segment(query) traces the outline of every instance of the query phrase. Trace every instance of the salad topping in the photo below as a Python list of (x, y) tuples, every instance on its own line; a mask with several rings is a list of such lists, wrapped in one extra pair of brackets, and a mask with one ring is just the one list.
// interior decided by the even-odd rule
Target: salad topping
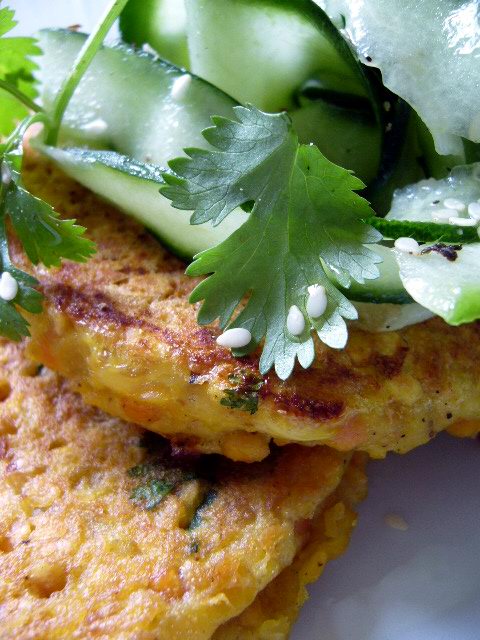
[[(358, 3), (345, 0), (318, 2), (329, 14), (309, 0), (263, 2), (204, 0), (177, 2), (178, 39), (169, 41), (162, 21), (148, 18), (154, 4), (130, 0), (121, 21), (123, 35), (136, 45), (155, 49), (189, 65), (202, 79), (141, 50), (101, 47), (102, 41), (128, 0), (111, 1), (100, 23), (89, 37), (68, 31), (42, 33), (40, 45), (32, 38), (0, 38), (0, 91), (0, 131), (9, 136), (0, 146), (0, 242), (1, 246), (0, 331), (15, 340), (28, 333), (28, 324), (17, 308), (39, 313), (42, 304), (36, 281), (10, 264), (8, 248), (10, 226), (33, 264), (58, 265), (62, 258), (85, 261), (95, 250), (74, 221), (61, 220), (49, 206), (24, 190), (20, 175), (23, 134), (32, 123), (41, 123), (44, 130), (35, 145), (75, 178), (141, 220), (180, 256), (191, 260), (187, 274), (206, 277), (193, 292), (191, 302), (203, 301), (198, 322), (206, 325), (218, 320), (222, 331), (217, 342), (241, 357), (262, 344), (261, 374), (273, 367), (283, 380), (291, 374), (296, 361), (308, 368), (315, 358), (313, 332), (330, 347), (343, 348), (348, 338), (348, 323), (358, 317), (359, 304), (370, 303), (373, 309), (361, 315), (374, 317), (376, 305), (390, 304), (389, 317), (414, 300), (425, 309), (419, 318), (434, 312), (453, 324), (480, 319), (479, 259), (480, 189), (476, 125), (475, 96), (478, 14), (472, 15), (468, 32), (465, 21), (473, 3), (466, 3), (461, 12), (432, 0), (414, 11), (408, 3)], [(424, 37), (407, 56), (400, 44), (393, 57), (379, 26), (387, 5), (404, 31), (411, 17), (420, 11), (433, 35), (445, 31), (435, 42), (435, 55), (424, 84), (417, 81)], [(456, 69), (472, 92), (466, 105), (464, 92), (451, 92), (450, 74), (440, 83), (441, 66)], [(0, 8), (0, 37), (15, 25), (10, 9)], [(439, 106), (436, 91), (426, 90), (437, 77), (446, 104)], [(42, 105), (38, 105), (34, 73), (41, 78)], [(246, 51), (250, 30), (263, 35)], [(373, 66), (379, 66), (391, 91), (384, 87)], [(135, 95), (124, 84), (135, 77)], [(235, 106), (225, 89), (245, 104)], [(247, 56), (241, 66), (235, 62), (237, 55)], [(354, 44), (357, 60), (344, 36)]]

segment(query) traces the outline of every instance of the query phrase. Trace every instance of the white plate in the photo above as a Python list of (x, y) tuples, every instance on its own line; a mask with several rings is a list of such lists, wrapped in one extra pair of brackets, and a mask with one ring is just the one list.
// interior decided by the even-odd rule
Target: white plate
[[(329, 565), (319, 582), (311, 588), (311, 597), (303, 610), (291, 640), (480, 640), (480, 447), (477, 442), (453, 440), (445, 436), (433, 443), (403, 457), (392, 455), (385, 461), (370, 463), (370, 496), (360, 510), (359, 524), (347, 554)], [(17, 11), (21, 33), (28, 34), (45, 26), (66, 26), (79, 23), (88, 31), (104, 4), (94, 0), (61, 1), (43, 0), (11, 0), (7, 3)], [(409, 525), (408, 531), (395, 530), (386, 525), (385, 517), (390, 514), (401, 515)]]
[[(322, 577), (311, 589), (311, 598), (303, 609), (292, 640), (479, 640), (480, 633), (480, 444), (475, 441), (459, 441), (444, 435), (435, 441), (404, 456), (391, 454), (385, 461), (371, 462), (369, 469), (369, 497), (360, 509), (358, 525), (347, 553), (338, 560), (328, 565)], [(385, 524), (385, 517), (391, 514), (401, 515), (409, 526), (407, 531), (395, 530)]]

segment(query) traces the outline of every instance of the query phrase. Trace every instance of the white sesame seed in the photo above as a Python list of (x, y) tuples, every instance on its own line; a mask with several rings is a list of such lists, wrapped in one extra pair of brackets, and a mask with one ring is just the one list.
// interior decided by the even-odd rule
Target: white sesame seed
[(480, 203), (478, 202), (471, 202), (468, 206), (468, 212), (470, 216), (471, 217), (478, 221), (480, 221)]
[(296, 336), (300, 336), (304, 332), (305, 328), (305, 319), (300, 309), (295, 305), (291, 305), (287, 318), (287, 329), (291, 335)]
[(467, 205), (463, 202), (457, 199), (453, 198), (448, 198), (444, 200), (444, 205), (446, 208), (455, 210), (460, 212), (465, 210)]
[(321, 317), (325, 313), (328, 303), (328, 301), (325, 287), (317, 284), (308, 287), (309, 296), (307, 300), (306, 307), (307, 312), (310, 317), (315, 319)]
[(405, 519), (401, 515), (395, 514), (389, 514), (384, 517), (385, 524), (394, 529), (401, 531), (408, 531), (409, 526)]
[(6, 301), (11, 301), (17, 296), (18, 290), (18, 284), (15, 278), (13, 278), (9, 272), (3, 272), (0, 278), (0, 298)]
[(401, 237), (396, 240), (394, 244), (395, 248), (405, 253), (418, 254), (420, 248), (418, 242), (414, 238), (406, 237)]
[(183, 101), (192, 81), (192, 76), (189, 74), (185, 74), (176, 78), (172, 86), (171, 93), (172, 99), (177, 102)]
[(8, 165), (4, 162), (1, 166), (1, 179), (2, 183), (4, 186), (8, 186), (12, 180), (12, 176), (11, 171)]
[(251, 342), (252, 338), (250, 331), (244, 328), (233, 328), (227, 330), (217, 337), (216, 341), (218, 345), (228, 348), (233, 349), (242, 348), (246, 346)]
[(432, 219), (435, 221), (445, 221), (449, 219), (452, 215), (452, 210), (450, 209), (440, 209), (431, 212)]
[(470, 218), (453, 217), (449, 218), (449, 223), (456, 226), (463, 227), (470, 227), (477, 226), (478, 222), (477, 220)]

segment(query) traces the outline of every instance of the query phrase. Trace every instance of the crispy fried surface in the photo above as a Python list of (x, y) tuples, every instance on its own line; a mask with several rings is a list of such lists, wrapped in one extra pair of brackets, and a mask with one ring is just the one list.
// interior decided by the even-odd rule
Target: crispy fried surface
[(267, 629), (275, 629), (284, 638), (304, 597), (304, 584), (316, 577), (325, 561), (343, 551), (355, 520), (351, 506), (365, 494), (365, 480), (360, 459), (348, 464), (349, 456), (321, 447), (307, 449), (293, 445), (278, 449), (265, 461), (248, 466), (215, 456), (203, 457), (172, 453), (166, 441), (87, 406), (53, 373), (26, 360), (22, 346), (0, 342), (0, 558), (0, 638), (16, 639), (113, 638), (175, 640), (210, 638), (223, 623), (238, 618), (216, 633), (217, 640), (269, 637)]
[(84, 224), (98, 245), (98, 255), (86, 265), (67, 263), (59, 270), (36, 269), (47, 299), (45, 314), (31, 318), (33, 338), (31, 353), (35, 358), (74, 381), (86, 400), (112, 414), (143, 425), (195, 451), (219, 452), (234, 459), (250, 461), (265, 457), (271, 438), (280, 443), (326, 444), (342, 451), (359, 449), (381, 458), (388, 450), (406, 452), (459, 421), (480, 421), (480, 377), (477, 372), (480, 355), (480, 323), (454, 328), (437, 319), (395, 333), (371, 334), (352, 329), (348, 348), (339, 352), (318, 344), (318, 360), (308, 372), (300, 369), (284, 384), (271, 373), (260, 389), (259, 411), (253, 414), (221, 405), (227, 390), (251, 391), (258, 377), (256, 356), (239, 361), (215, 344), (216, 328), (200, 328), (187, 298), (196, 281), (183, 276), (183, 265), (169, 254), (137, 224), (100, 201), (46, 163), (31, 156), (25, 165), (25, 180), (31, 189), (52, 203), (60, 211)]
[(479, 436), (480, 430), (480, 424), (478, 420), (459, 420), (448, 429), (448, 432), (453, 436), (463, 438), (475, 438)]

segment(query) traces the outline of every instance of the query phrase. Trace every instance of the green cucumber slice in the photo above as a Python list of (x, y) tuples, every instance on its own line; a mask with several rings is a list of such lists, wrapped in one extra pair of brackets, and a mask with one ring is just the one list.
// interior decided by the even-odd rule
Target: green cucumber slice
[(159, 194), (159, 188), (164, 182), (159, 167), (135, 162), (115, 152), (72, 148), (63, 149), (37, 144), (39, 150), (60, 166), (67, 174), (123, 211), (136, 219), (158, 236), (164, 245), (179, 257), (188, 260), (201, 251), (222, 242), (247, 220), (248, 214), (239, 209), (216, 227), (209, 224), (199, 225), (192, 227), (190, 223), (191, 212), (181, 211), (170, 206), (170, 201)]
[(395, 0), (318, 0), (318, 4), (323, 5), (333, 20), (343, 17), (346, 33), (355, 47), (361, 60), (380, 69), (385, 85), (408, 102), (414, 108), (433, 134), (437, 151), (442, 154), (462, 154), (462, 137), (480, 143), (480, 113), (478, 107), (480, 96), (480, 16), (478, 0)]
[[(239, 209), (219, 226), (189, 224), (190, 213), (172, 208), (170, 202), (159, 193), (162, 169), (171, 158), (181, 155), (184, 147), (197, 145), (204, 148), (207, 144), (200, 131), (211, 124), (211, 114), (232, 117), (235, 102), (217, 89), (165, 62), (154, 60), (151, 56), (123, 48), (102, 48), (79, 87), (67, 111), (62, 131), (63, 145), (77, 144), (105, 149), (101, 151), (83, 149), (40, 147), (42, 151), (63, 168), (69, 175), (144, 224), (181, 258), (190, 259), (197, 253), (222, 241), (244, 222), (247, 215)], [(41, 81), (43, 103), (47, 111), (51, 107), (55, 92), (85, 40), (85, 35), (64, 31), (43, 31), (39, 37), (44, 54), (40, 59), (39, 77)], [(176, 94), (176, 82), (186, 82), (180, 95)], [(92, 124), (101, 123), (100, 131), (96, 131)]]
[[(456, 325), (480, 318), (480, 242), (463, 245), (456, 260), (450, 261), (438, 252), (432, 252), (419, 255), (413, 255), (396, 250), (394, 252), (400, 271), (400, 278), (408, 294), (417, 302), (443, 318), (450, 324)], [(480, 197), (480, 162), (475, 164), (455, 167), (449, 176), (441, 180), (425, 180), (398, 191), (395, 195), (391, 212), (387, 215), (387, 219), (432, 222), (436, 213), (449, 210), (445, 206), (445, 199), (454, 199), (467, 205), (472, 202), (476, 203)], [(467, 212), (451, 210), (452, 216), (467, 216)]]
[[(211, 124), (210, 115), (233, 117), (232, 107), (236, 104), (230, 97), (204, 81), (146, 53), (137, 52), (122, 46), (112, 48), (104, 47), (100, 50), (79, 86), (66, 112), (62, 129), (62, 143), (74, 146), (84, 145), (117, 151), (139, 161), (166, 167), (168, 160), (181, 155), (183, 148), (195, 146), (205, 147), (206, 143), (200, 132)], [(38, 77), (40, 81), (43, 105), (48, 113), (58, 89), (85, 40), (86, 35), (63, 30), (47, 30), (39, 33), (39, 44), (45, 54), (39, 58)]]
[(349, 111), (341, 107), (337, 107), (322, 100), (315, 100), (290, 113), (295, 129), (299, 134), (302, 142), (314, 142), (328, 159), (337, 164), (353, 171), (366, 184), (370, 183), (376, 176), (380, 162), (381, 150), (381, 136), (378, 128), (371, 115), (358, 111)]
[(188, 40), (193, 71), (236, 98), (241, 103), (251, 103), (263, 110), (274, 112), (289, 110), (301, 143), (315, 143), (330, 160), (354, 171), (367, 184), (375, 177), (380, 163), (383, 132), (368, 80), (345, 41), (324, 13), (309, 0), (186, 0), (188, 16)]
[[(449, 220), (436, 220), (434, 215), (445, 210), (445, 199), (455, 199), (467, 205), (480, 199), (480, 163), (473, 164), (455, 167), (447, 177), (441, 180), (429, 179), (415, 183), (397, 191), (394, 195), (391, 211), (387, 214), (386, 219), (445, 223)], [(468, 217), (466, 210), (459, 212), (452, 210), (450, 215)]]
[[(367, 184), (376, 176), (380, 162), (382, 134), (376, 122), (368, 94), (368, 85), (358, 64), (324, 13), (303, 0), (297, 6), (292, 2), (233, 0), (220, 6), (218, 2), (189, 3), (190, 44), (194, 71), (234, 95), (242, 102), (251, 102), (264, 109), (275, 111), (289, 108), (301, 141), (315, 143), (326, 156), (334, 162), (352, 170)], [(136, 43), (148, 42), (163, 56), (169, 58), (169, 53), (165, 47), (165, 30), (172, 28), (157, 18), (171, 5), (172, 0), (130, 0), (120, 22), (127, 39)], [(277, 48), (279, 40), (290, 43), (288, 64), (292, 65), (291, 76), (286, 78), (286, 68), (277, 57), (271, 57), (273, 42)], [(265, 31), (263, 40), (258, 39), (253, 50), (250, 34), (251, 24)], [(184, 1), (179, 0), (180, 14), (177, 24), (179, 31), (185, 30)], [(266, 92), (273, 98), (266, 101), (259, 91)], [(229, 24), (234, 33), (227, 34)], [(256, 69), (251, 75), (248, 65)], [(214, 15), (214, 22), (207, 22)]]
[(414, 300), (442, 318), (452, 325), (457, 325), (474, 321), (480, 318), (480, 243), (465, 245), (458, 253), (458, 258), (452, 263), (437, 252), (417, 256), (395, 250), (396, 257), (400, 268), (400, 275), (405, 288)]
[[(464, 151), (456, 155), (442, 155), (437, 153), (432, 135), (426, 126), (419, 117), (415, 115), (418, 142), (421, 152), (423, 162), (425, 166), (427, 177), (432, 177), (438, 180), (446, 177), (455, 166), (460, 165), (467, 164), (476, 160), (469, 160), (465, 149), (466, 143), (475, 147), (473, 143), (463, 140)], [(415, 180), (410, 181), (415, 183)]]
[(251, 103), (263, 110), (274, 112), (294, 109), (296, 92), (310, 79), (316, 78), (333, 85), (328, 87), (350, 94), (369, 97), (369, 87), (361, 69), (345, 41), (323, 11), (308, 0), (202, 0), (186, 0), (188, 19), (188, 39), (192, 70), (233, 96), (241, 103)]
[(160, 56), (179, 67), (188, 68), (189, 60), (186, 29), (187, 17), (184, 0), (129, 0), (120, 17), (120, 30), (124, 41), (138, 47), (145, 44), (150, 45)]

